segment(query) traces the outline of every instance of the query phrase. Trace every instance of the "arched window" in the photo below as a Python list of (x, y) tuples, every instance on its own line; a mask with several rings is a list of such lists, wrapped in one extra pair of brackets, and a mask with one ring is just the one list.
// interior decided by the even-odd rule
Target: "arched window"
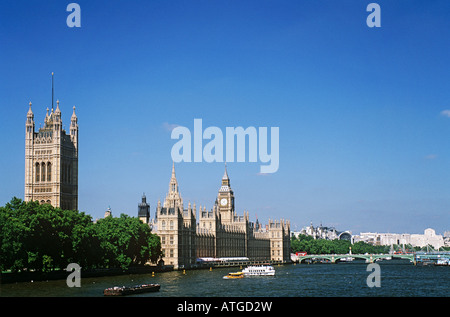
[(166, 224), (164, 220), (162, 222), (162, 230), (165, 230), (166, 228)]
[(51, 169), (52, 165), (51, 162), (48, 162), (47, 165), (47, 181), (51, 182), (49, 181), (51, 181), (52, 173)]
[(174, 224), (172, 220), (170, 222), (170, 230), (173, 230), (174, 228)]
[(36, 176), (35, 181), (38, 182), (40, 181), (40, 168), (39, 163), (36, 163)]
[(43, 181), (44, 182), (46, 178), (45, 169), (45, 163), (42, 163), (41, 166), (41, 181)]

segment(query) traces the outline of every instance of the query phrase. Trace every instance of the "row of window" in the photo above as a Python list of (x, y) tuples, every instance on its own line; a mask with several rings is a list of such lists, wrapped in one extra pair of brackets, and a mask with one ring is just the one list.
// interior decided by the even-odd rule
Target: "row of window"
[(36, 150), (35, 153), (36, 155), (47, 154), (52, 154), (52, 150)]
[[(52, 179), (52, 163), (50, 162), (40, 162), (42, 163), (37, 162), (35, 165), (35, 182), (46, 182), (44, 181), (50, 182)], [(64, 164), (63, 162), (61, 171), (62, 181), (64, 183), (70, 183), (71, 181), (71, 166), (68, 164)]]
[[(169, 242), (167, 242), (171, 245), (175, 244), (174, 243), (174, 239), (173, 235), (169, 235)], [(161, 237), (161, 244), (164, 245), (166, 244), (166, 237), (167, 236), (163, 235)]]
[(52, 163), (50, 162), (44, 162), (40, 163), (36, 163), (35, 168), (35, 181), (38, 182), (42, 181), (43, 182), (47, 181), (51, 181), (52, 175), (51, 173), (52, 169)]
[(62, 182), (65, 183), (70, 183), (71, 181), (71, 165), (67, 164), (63, 162), (62, 165), (61, 172)]
[(37, 193), (48, 193), (52, 191), (52, 188), (48, 187), (43, 187), (45, 188), (34, 188), (34, 192)]
[[(166, 251), (166, 249), (162, 249), (162, 251), (164, 255), (164, 256), (168, 257), (172, 257), (173, 259), (174, 255), (174, 250), (172, 249), (168, 249), (169, 252)], [(167, 264), (172, 265), (173, 265), (173, 262), (170, 262)]]
[[(166, 230), (166, 222), (163, 220), (161, 223), (161, 228), (162, 230)], [(169, 230), (173, 230), (174, 228), (174, 222), (171, 220), (169, 224)]]
[[(64, 210), (74, 209), (73, 208), (72, 206), (71, 203), (67, 202), (63, 202), (65, 201), (61, 202), (61, 208)], [(52, 200), (45, 200), (43, 199), (38, 202), (42, 205), (43, 204), (52, 204), (51, 201)]]

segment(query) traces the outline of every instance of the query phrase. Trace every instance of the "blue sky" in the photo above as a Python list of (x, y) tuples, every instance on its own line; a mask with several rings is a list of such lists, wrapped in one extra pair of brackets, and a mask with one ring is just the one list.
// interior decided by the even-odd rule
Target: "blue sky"
[[(125, 213), (135, 216), (142, 193), (146, 193), (153, 217), (158, 199), (164, 200), (171, 175), (171, 149), (176, 141), (170, 138), (170, 128), (179, 124), (193, 130), (194, 118), (202, 118), (204, 127), (280, 127), (280, 164), (277, 172), (269, 175), (259, 175), (260, 163), (228, 163), (228, 170), (235, 196), (238, 215), (249, 210), (251, 220), (290, 219), (292, 230), (314, 223), (335, 226), (338, 230), (422, 233), (425, 228), (432, 227), (439, 233), (450, 229), (450, 118), (444, 111), (450, 109), (450, 31), (448, 24), (450, 5), (449, 1), (377, 1), (381, 8), (381, 28), (369, 28), (366, 24), (368, 1), (353, 0), (283, 1), (178, 1), (77, 1), (81, 8), (81, 28), (69, 28), (66, 24), (68, 0), (16, 1), (9, 0), (0, 2), (0, 147), (2, 151), (0, 169), (0, 205), (24, 194), (24, 143), (26, 114), (31, 100), (37, 128), (43, 122), (47, 106), (51, 106), (51, 72), (55, 72), (55, 99), (59, 99), (63, 122), (68, 128), (73, 105), (79, 118), (79, 209), (99, 219), (110, 205), (114, 215)], [(219, 190), (224, 163), (192, 163), (176, 163), (177, 176), (184, 201), (211, 208)]]

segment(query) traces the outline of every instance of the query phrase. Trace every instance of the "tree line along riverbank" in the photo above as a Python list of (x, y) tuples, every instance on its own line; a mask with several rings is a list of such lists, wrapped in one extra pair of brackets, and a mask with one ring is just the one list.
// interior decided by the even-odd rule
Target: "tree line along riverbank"
[(94, 222), (90, 216), (83, 212), (55, 208), (49, 204), (40, 204), (36, 202), (25, 202), (15, 197), (0, 209), (0, 270), (13, 273), (26, 272), (48, 273), (54, 271), (65, 269), (69, 263), (76, 263), (86, 270), (117, 269), (126, 270), (131, 267), (142, 267), (149, 262), (156, 262), (162, 255), (160, 240), (158, 236), (152, 233), (148, 225), (144, 224), (137, 218), (122, 214), (118, 217), (107, 217)]

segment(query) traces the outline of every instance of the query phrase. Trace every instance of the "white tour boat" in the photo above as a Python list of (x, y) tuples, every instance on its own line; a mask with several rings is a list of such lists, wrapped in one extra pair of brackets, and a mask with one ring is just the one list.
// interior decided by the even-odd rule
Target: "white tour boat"
[(261, 265), (257, 266), (249, 266), (241, 271), (243, 272), (245, 276), (271, 276), (275, 275), (275, 270), (272, 266), (268, 265)]

